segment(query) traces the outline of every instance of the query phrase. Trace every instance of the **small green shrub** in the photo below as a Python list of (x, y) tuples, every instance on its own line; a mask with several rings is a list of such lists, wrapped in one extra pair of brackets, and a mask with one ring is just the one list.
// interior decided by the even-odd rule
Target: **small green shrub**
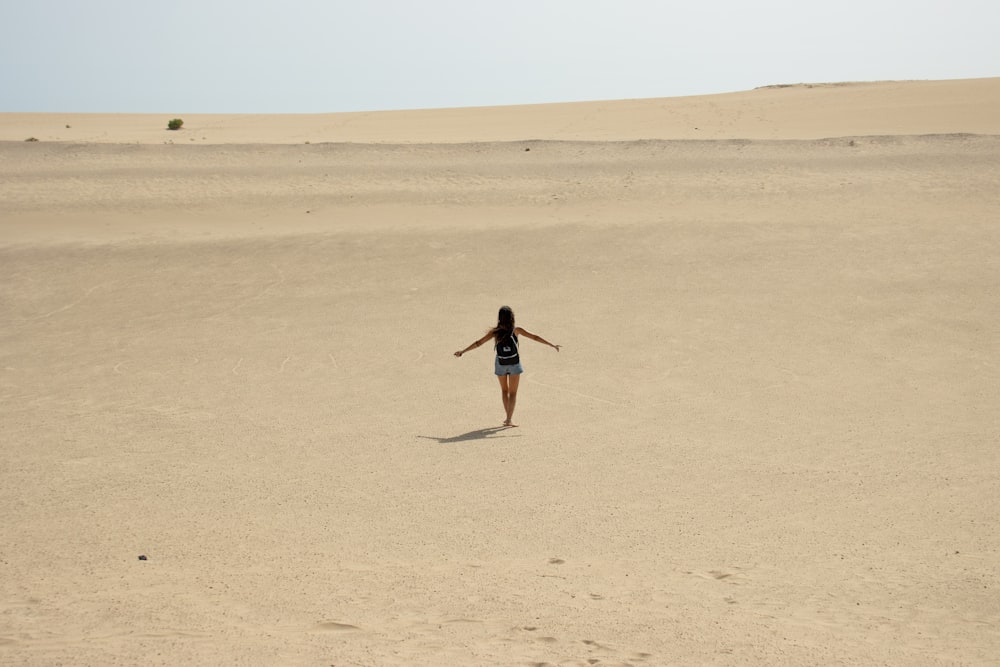
[(167, 126), (169, 130), (179, 130), (183, 125), (184, 121), (179, 118), (174, 118), (168, 122)]
[(24, 140), (26, 142), (37, 142), (40, 140), (35, 137), (30, 137)]

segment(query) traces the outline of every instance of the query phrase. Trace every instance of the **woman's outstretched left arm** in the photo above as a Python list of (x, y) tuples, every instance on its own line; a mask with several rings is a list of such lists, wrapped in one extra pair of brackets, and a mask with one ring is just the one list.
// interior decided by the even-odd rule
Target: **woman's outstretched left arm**
[(553, 344), (543, 338), (520, 327), (516, 327), (515, 332), (537, 342), (547, 345), (553, 348), (558, 352), (562, 346)]

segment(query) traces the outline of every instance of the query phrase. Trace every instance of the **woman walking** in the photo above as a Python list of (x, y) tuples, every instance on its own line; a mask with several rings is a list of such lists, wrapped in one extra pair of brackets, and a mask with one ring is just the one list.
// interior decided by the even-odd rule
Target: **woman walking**
[(520, 360), (518, 346), (518, 336), (522, 336), (554, 348), (558, 352), (561, 346), (550, 343), (541, 337), (515, 325), (514, 313), (510, 307), (504, 306), (499, 309), (497, 325), (489, 330), (483, 337), (461, 350), (454, 353), (456, 357), (461, 357), (465, 352), (478, 347), (492, 338), (496, 352), (495, 371), (500, 384), (503, 404), (507, 416), (503, 424), (507, 427), (515, 427), (512, 418), (515, 406), (520, 374), (524, 372)]

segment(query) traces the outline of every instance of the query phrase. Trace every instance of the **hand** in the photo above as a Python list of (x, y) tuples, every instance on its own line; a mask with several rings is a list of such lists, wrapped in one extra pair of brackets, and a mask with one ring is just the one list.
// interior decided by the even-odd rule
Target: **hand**
[(560, 351), (561, 345), (553, 345), (553, 346), (556, 350), (558, 352)]
[(463, 351), (456, 351), (453, 355), (460, 358), (463, 354)]

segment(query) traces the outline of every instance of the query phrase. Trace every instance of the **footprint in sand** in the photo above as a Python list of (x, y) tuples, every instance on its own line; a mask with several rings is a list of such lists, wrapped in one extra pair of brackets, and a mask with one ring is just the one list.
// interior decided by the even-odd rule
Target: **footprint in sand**
[(325, 632), (343, 632), (358, 631), (361, 629), (354, 625), (329, 621), (331, 622), (323, 622), (319, 623), (314, 627), (314, 631)]
[(745, 579), (745, 574), (741, 572), (730, 572), (718, 570), (712, 570), (710, 571), (684, 571), (685, 574), (696, 576), (703, 579), (708, 579), (720, 581), (727, 581), (727, 583), (737, 584), (744, 583), (741, 579)]

